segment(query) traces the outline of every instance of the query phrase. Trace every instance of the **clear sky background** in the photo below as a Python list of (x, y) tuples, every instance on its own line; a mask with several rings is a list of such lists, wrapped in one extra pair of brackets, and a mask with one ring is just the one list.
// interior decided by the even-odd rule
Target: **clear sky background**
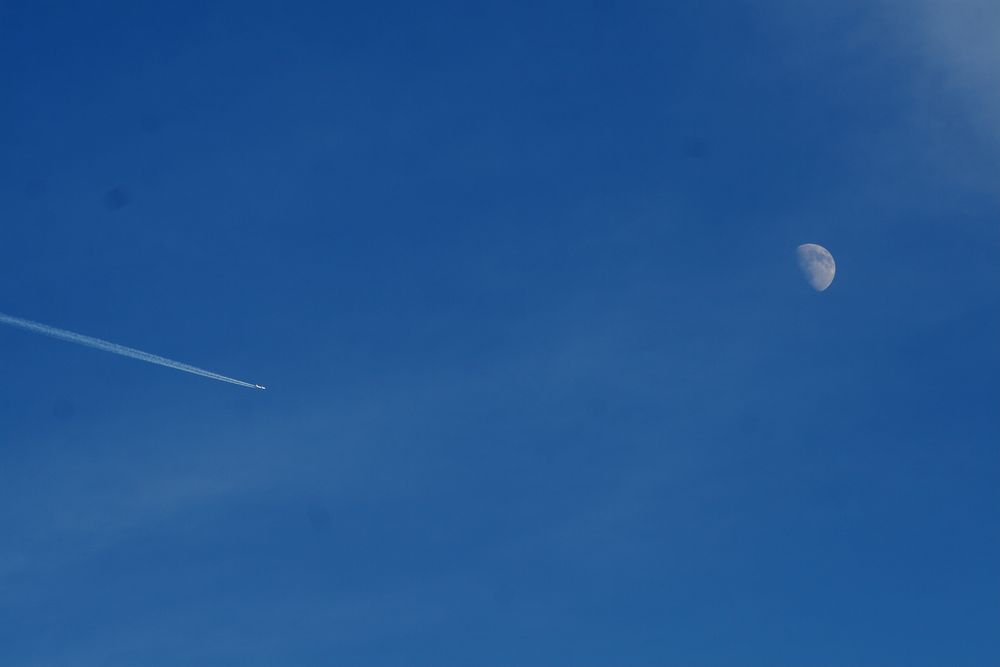
[[(687, 2), (80, 3), (3, 0), (0, 4), (0, 311), (97, 336), (269, 386), (268, 392), (245, 390), (7, 328), (0, 329), (0, 663), (7, 665), (625, 665), (950, 666), (1000, 664), (1000, 411), (1000, 218), (1000, 10), (993, 1)], [(818, 294), (799, 276), (793, 250), (806, 241), (828, 246), (839, 262), (835, 284)]]

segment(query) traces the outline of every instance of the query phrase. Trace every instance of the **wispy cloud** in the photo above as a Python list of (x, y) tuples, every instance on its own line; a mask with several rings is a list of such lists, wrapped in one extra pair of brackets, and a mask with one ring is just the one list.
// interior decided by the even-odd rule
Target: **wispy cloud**
[(927, 76), (934, 80), (934, 90), (953, 92), (972, 120), (986, 130), (995, 140), (1000, 141), (1000, 42), (997, 38), (997, 28), (1000, 24), (1000, 5), (990, 0), (954, 0), (947, 2), (935, 0), (913, 0), (904, 2), (889, 0), (886, 5), (896, 26), (900, 29), (899, 38), (917, 53)]

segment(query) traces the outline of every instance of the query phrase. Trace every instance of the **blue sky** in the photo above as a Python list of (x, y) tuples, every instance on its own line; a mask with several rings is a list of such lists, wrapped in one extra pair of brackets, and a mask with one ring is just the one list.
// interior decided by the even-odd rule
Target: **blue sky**
[[(980, 665), (1000, 662), (997, 413), (1000, 118), (1000, 54), (985, 26), (1000, 19), (989, 3), (880, 2), (802, 3), (384, 3), (375, 5), (226, 3), (0, 3), (0, 311), (140, 348), (270, 387), (258, 393), (5, 328), (0, 333), (0, 659), (11, 665), (665, 665)], [(797, 273), (794, 248), (820, 242), (836, 255), (839, 275), (829, 291), (815, 294)]]

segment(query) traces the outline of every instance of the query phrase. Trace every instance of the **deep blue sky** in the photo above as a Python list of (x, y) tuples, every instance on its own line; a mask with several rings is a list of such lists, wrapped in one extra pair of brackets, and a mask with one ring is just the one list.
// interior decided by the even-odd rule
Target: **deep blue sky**
[[(73, 3), (0, 0), (0, 311), (124, 343), (271, 387), (254, 392), (9, 329), (0, 329), (0, 657), (2, 665), (907, 665), (1000, 664), (1000, 476), (999, 149), (962, 58), (942, 58), (910, 6), (893, 2), (791, 2), (273, 3)], [(838, 258), (838, 277), (827, 293), (814, 293), (797, 273), (793, 249), (802, 242), (823, 243)]]

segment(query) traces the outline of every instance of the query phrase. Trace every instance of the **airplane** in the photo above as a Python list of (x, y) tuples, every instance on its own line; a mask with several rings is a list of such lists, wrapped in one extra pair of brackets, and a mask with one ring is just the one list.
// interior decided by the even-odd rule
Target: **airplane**
[(265, 390), (266, 388), (265, 386), (257, 384), (254, 384), (255, 388), (262, 390)]

